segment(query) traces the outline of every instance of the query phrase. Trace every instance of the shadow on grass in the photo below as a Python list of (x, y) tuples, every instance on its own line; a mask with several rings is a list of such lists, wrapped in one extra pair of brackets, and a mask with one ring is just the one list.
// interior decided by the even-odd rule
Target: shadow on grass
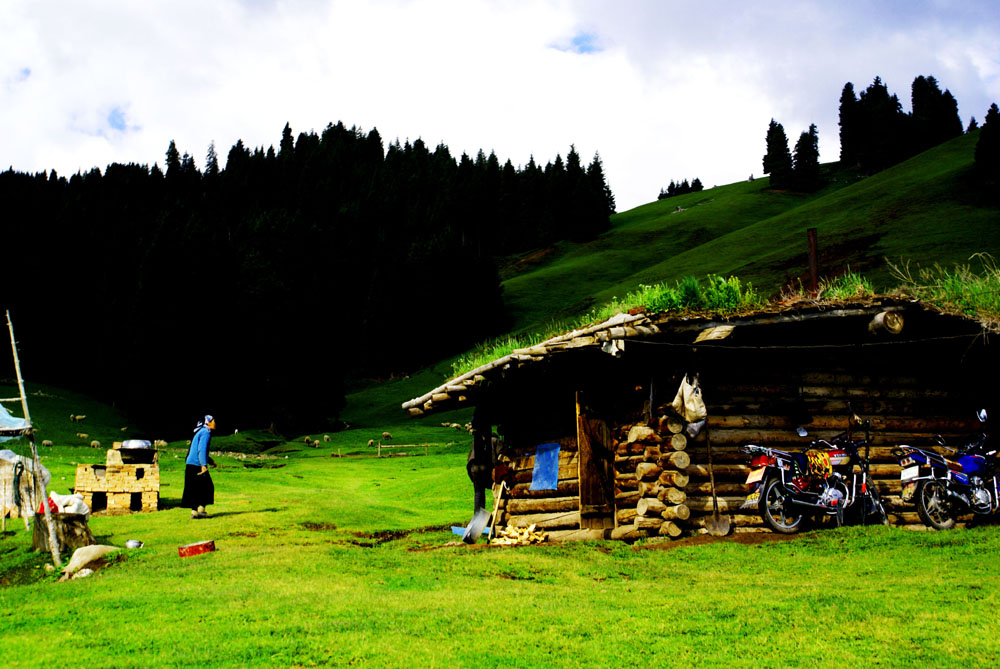
[(215, 518), (229, 516), (241, 515), (259, 513), (266, 513), (277, 512), (278, 508), (267, 508), (265, 509), (257, 509), (242, 511), (227, 511), (216, 513), (210, 513), (209, 518)]

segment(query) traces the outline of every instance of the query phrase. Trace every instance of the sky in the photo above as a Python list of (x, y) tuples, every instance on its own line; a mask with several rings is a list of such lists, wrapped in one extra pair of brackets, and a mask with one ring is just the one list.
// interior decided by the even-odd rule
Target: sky
[(761, 175), (767, 125), (772, 118), (783, 124), (791, 146), (812, 122), (819, 128), (821, 162), (838, 160), (838, 97), (849, 80), (859, 93), (878, 75), (910, 110), (910, 85), (917, 75), (932, 75), (957, 98), (963, 126), (974, 116), (981, 123), (990, 104), (1000, 100), (1000, 11), (995, 0), (816, 1), (472, 0), (46, 0), (1, 0), (0, 19), (0, 168), (32, 173), (53, 170), (64, 176), (117, 162), (161, 165), (171, 139), (202, 168), (211, 142), (222, 160), (239, 138), (249, 147), (277, 146), (286, 122), (296, 135), (341, 121), (367, 132), (375, 126), (385, 142), (420, 138), (429, 145), (446, 144), (454, 156), (483, 150), (522, 167), (532, 155), (542, 165), (575, 146), (586, 165), (598, 152), (620, 212), (650, 201), (672, 180), (700, 178), (707, 188)]

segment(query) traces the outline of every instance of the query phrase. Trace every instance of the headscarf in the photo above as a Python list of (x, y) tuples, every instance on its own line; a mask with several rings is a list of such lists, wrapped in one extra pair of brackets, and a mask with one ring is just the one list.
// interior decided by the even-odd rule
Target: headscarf
[(205, 415), (203, 419), (198, 420), (197, 424), (194, 430), (195, 433), (204, 427), (209, 426), (207, 425), (215, 419), (212, 415)]

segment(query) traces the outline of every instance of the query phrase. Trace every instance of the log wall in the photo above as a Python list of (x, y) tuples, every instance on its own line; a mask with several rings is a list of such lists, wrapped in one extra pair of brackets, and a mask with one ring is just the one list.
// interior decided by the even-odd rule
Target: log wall
[[(576, 434), (556, 439), (541, 440), (537, 443), (559, 442), (560, 446), (557, 488), (552, 490), (530, 490), (535, 460), (535, 446), (508, 447), (506, 454), (510, 459), (508, 465), (513, 472), (513, 484), (510, 490), (505, 492), (498, 509), (496, 521), (497, 526), (527, 527), (533, 525), (556, 538), (575, 532), (579, 538), (589, 538), (581, 535), (578, 448)], [(499, 494), (499, 487), (494, 485), (494, 496)]]
[[(739, 510), (747, 495), (746, 476), (750, 472), (749, 457), (738, 450), (745, 444), (758, 444), (795, 452), (805, 450), (813, 439), (830, 439), (848, 428), (848, 407), (863, 418), (871, 419), (871, 471), (893, 525), (919, 524), (914, 505), (901, 501), (900, 470), (890, 451), (900, 443), (932, 448), (939, 434), (951, 445), (961, 445), (982, 428), (974, 416), (976, 397), (944, 379), (896, 372), (876, 375), (836, 367), (790, 373), (786, 366), (752, 370), (711, 370), (701, 375), (701, 384), (709, 415), (707, 425), (696, 438), (689, 438), (681, 454), (690, 460), (687, 466), (671, 465), (666, 458), (676, 452), (668, 446), (670, 434), (664, 427), (674, 415), (667, 402), (658, 403), (652, 412), (636, 410), (630, 415), (640, 421), (626, 421), (616, 426), (616, 535), (626, 539), (665, 533), (661, 529), (675, 511), (644, 503), (671, 493), (675, 501), (682, 499), (687, 517), (670, 519), (684, 530), (699, 531), (713, 511), (708, 462), (707, 439), (711, 439), (715, 484), (720, 513), (729, 513), (736, 532), (764, 531), (757, 510)], [(801, 438), (795, 431), (801, 425), (809, 434)], [(854, 439), (864, 439), (864, 431), (854, 430)]]

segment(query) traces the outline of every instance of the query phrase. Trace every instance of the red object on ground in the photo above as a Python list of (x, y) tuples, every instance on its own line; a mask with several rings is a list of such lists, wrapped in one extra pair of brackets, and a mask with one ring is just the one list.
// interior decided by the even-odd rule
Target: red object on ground
[(209, 540), (185, 545), (178, 548), (178, 555), (183, 558), (203, 554), (209, 552), (213, 552), (216, 550), (214, 540)]

